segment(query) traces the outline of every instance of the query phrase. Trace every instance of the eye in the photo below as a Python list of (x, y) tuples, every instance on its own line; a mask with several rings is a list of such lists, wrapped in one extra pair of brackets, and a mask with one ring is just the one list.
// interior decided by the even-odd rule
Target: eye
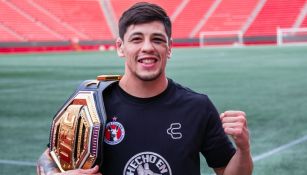
[(129, 41), (134, 43), (138, 43), (142, 41), (142, 38), (140, 37), (134, 37), (129, 40)]
[(166, 40), (164, 38), (156, 37), (157, 38), (153, 38), (153, 41), (158, 44), (166, 43)]

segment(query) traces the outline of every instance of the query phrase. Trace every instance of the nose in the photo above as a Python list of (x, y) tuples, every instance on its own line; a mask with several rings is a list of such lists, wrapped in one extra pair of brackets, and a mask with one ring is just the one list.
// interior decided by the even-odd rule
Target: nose
[(154, 50), (154, 47), (152, 42), (148, 39), (146, 40), (144, 40), (142, 47), (142, 51), (145, 52), (150, 52)]

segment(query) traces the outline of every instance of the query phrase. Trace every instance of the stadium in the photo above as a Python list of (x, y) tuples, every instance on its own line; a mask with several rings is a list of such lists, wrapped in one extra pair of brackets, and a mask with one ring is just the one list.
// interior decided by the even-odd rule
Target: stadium
[[(172, 56), (168, 63), (168, 77), (198, 92), (208, 94), (220, 112), (231, 109), (239, 109), (246, 111), (250, 132), (255, 175), (290, 175), (288, 174), (305, 175), (307, 171), (306, 163), (307, 159), (307, 117), (305, 112), (307, 105), (307, 0), (171, 0), (148, 0), (163, 7), (171, 18), (173, 29), (172, 37), (174, 46)], [(0, 120), (0, 174), (12, 174), (17, 175), (36, 174), (36, 162), (48, 143), (51, 120), (57, 111), (83, 80), (92, 79), (101, 74), (123, 74), (124, 61), (116, 55), (114, 41), (118, 35), (117, 22), (123, 11), (138, 1), (133, 0), (0, 0)], [(201, 175), (210, 175), (214, 172), (208, 168), (205, 159), (201, 159)]]

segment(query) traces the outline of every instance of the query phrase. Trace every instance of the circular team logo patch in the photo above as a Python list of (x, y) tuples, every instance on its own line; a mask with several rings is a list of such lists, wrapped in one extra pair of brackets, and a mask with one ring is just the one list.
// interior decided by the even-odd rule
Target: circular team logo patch
[(121, 123), (117, 122), (115, 117), (114, 117), (112, 122), (109, 122), (106, 126), (105, 131), (105, 135), (104, 140), (107, 144), (111, 145), (115, 145), (121, 142), (123, 139), (125, 135), (125, 131), (123, 125)]
[(163, 157), (158, 154), (151, 152), (143, 152), (138, 154), (137, 154), (130, 159), (126, 164), (126, 165), (124, 169), (123, 175), (172, 175), (171, 169), (168, 163)]

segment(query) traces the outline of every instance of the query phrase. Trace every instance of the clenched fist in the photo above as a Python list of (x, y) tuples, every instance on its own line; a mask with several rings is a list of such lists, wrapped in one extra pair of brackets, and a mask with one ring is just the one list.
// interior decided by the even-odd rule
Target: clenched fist
[(238, 149), (245, 151), (250, 149), (249, 138), (249, 133), (247, 125), (246, 115), (245, 112), (241, 111), (225, 111), (225, 112), (220, 115), (220, 116), (223, 126), (225, 133), (229, 135), (233, 138), (236, 145)]

